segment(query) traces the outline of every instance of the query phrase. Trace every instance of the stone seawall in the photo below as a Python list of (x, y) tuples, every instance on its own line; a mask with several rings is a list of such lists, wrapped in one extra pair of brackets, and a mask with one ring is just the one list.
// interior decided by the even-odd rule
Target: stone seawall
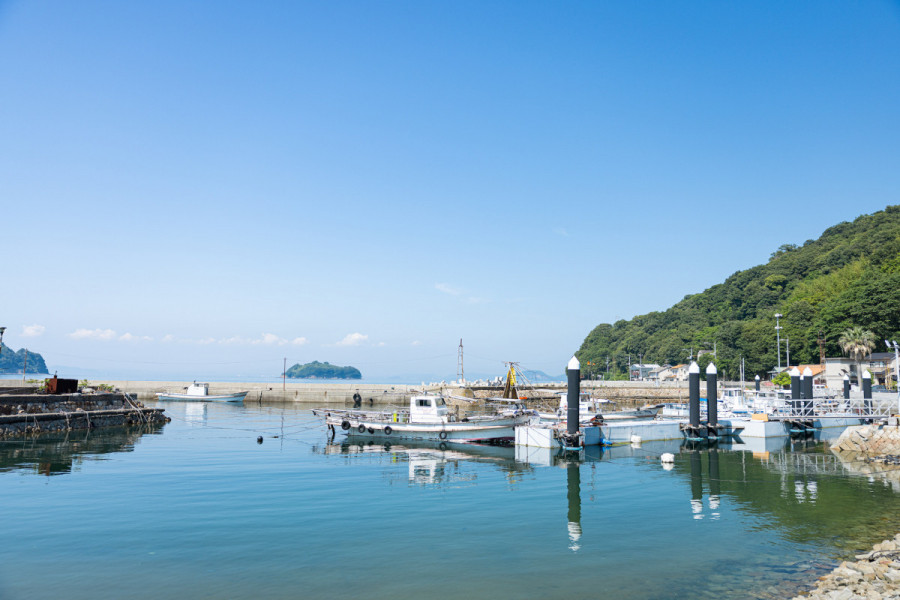
[(900, 428), (896, 425), (873, 425), (849, 426), (831, 447), (832, 450), (866, 455), (870, 459), (881, 456), (900, 457)]
[(79, 429), (91, 429), (101, 427), (164, 423), (169, 421), (162, 409), (148, 408), (122, 394), (70, 394), (58, 395), (36, 394), (16, 394), (12, 395), (0, 395), (0, 439), (36, 433), (64, 431)]

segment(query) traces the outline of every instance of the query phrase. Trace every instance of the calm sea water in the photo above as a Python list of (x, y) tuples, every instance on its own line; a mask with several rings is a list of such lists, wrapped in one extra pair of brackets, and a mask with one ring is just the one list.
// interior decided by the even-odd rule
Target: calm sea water
[[(0, 531), (0, 599), (74, 598), (460, 598), (786, 598), (846, 557), (900, 531), (900, 495), (883, 482), (849, 474), (821, 443), (789, 445), (779, 451), (692, 450), (677, 443), (595, 450), (575, 462), (535, 449), (420, 445), (360, 445), (327, 441), (324, 428), (308, 411), (294, 407), (166, 403), (172, 423), (148, 431), (117, 429), (0, 443), (0, 484), (4, 521)], [(665, 471), (657, 458), (663, 450), (677, 453), (674, 468)]]

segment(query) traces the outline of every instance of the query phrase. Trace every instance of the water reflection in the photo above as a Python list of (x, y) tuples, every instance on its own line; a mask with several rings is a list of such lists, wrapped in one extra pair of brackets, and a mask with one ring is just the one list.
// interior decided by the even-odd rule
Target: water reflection
[(77, 430), (66, 432), (42, 434), (14, 440), (7, 440), (0, 442), (0, 472), (23, 471), (49, 476), (67, 474), (77, 470), (86, 461), (105, 459), (105, 455), (121, 452), (131, 452), (144, 435), (161, 434), (165, 423), (126, 427), (115, 427), (91, 430)]
[(474, 484), (479, 476), (475, 465), (490, 465), (505, 473), (509, 482), (514, 484), (518, 482), (520, 474), (533, 469), (529, 465), (515, 462), (513, 447), (466, 444), (416, 442), (410, 441), (399, 444), (368, 442), (351, 443), (346, 440), (338, 443), (332, 442), (313, 446), (313, 453), (342, 456), (348, 460), (382, 455), (393, 463), (407, 462), (407, 477), (409, 484), (423, 486), (461, 485)]

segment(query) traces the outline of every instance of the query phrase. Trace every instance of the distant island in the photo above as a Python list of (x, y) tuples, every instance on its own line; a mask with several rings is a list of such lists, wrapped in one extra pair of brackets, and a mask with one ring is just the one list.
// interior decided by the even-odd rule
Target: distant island
[(317, 361), (314, 361), (303, 365), (295, 364), (286, 371), (286, 377), (291, 378), (314, 379), (361, 379), (361, 373), (357, 368), (350, 366), (339, 366), (333, 365), (327, 362), (322, 363)]
[[(22, 373), (23, 369), (27, 369), (27, 373), (40, 374), (49, 374), (44, 359), (40, 354), (24, 349), (14, 351), (4, 344), (0, 350), (0, 373)], [(27, 367), (26, 364), (26, 352), (27, 354)]]

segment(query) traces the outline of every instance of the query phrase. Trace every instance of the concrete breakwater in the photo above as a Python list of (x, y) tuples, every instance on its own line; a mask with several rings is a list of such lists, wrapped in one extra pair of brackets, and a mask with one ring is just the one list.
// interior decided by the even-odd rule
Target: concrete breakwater
[[(445, 395), (483, 399), (502, 395), (502, 388), (495, 386), (461, 386), (449, 384), (412, 385), (408, 384), (334, 383), (298, 382), (294, 381), (262, 383), (256, 382), (210, 382), (209, 394), (218, 394), (248, 391), (245, 402), (295, 402), (328, 405), (352, 405), (354, 393), (359, 392), (365, 406), (407, 405), (409, 396), (425, 391)], [(594, 396), (615, 401), (623, 406), (687, 400), (687, 385), (669, 384), (657, 386), (643, 382), (604, 382), (584, 381), (582, 385), (582, 391), (590, 391)], [(116, 389), (135, 395), (141, 400), (155, 400), (158, 392), (182, 392), (190, 385), (190, 381), (110, 381), (92, 381), (92, 384), (107, 384)], [(548, 384), (533, 388), (519, 388), (520, 395), (531, 401), (544, 402), (556, 401), (558, 393), (565, 391), (565, 384)]]
[(56, 395), (34, 394), (9, 394), (0, 396), (0, 439), (35, 433), (138, 424), (151, 424), (169, 422), (162, 409), (146, 408), (122, 394), (108, 393), (104, 394), (68, 394)]

